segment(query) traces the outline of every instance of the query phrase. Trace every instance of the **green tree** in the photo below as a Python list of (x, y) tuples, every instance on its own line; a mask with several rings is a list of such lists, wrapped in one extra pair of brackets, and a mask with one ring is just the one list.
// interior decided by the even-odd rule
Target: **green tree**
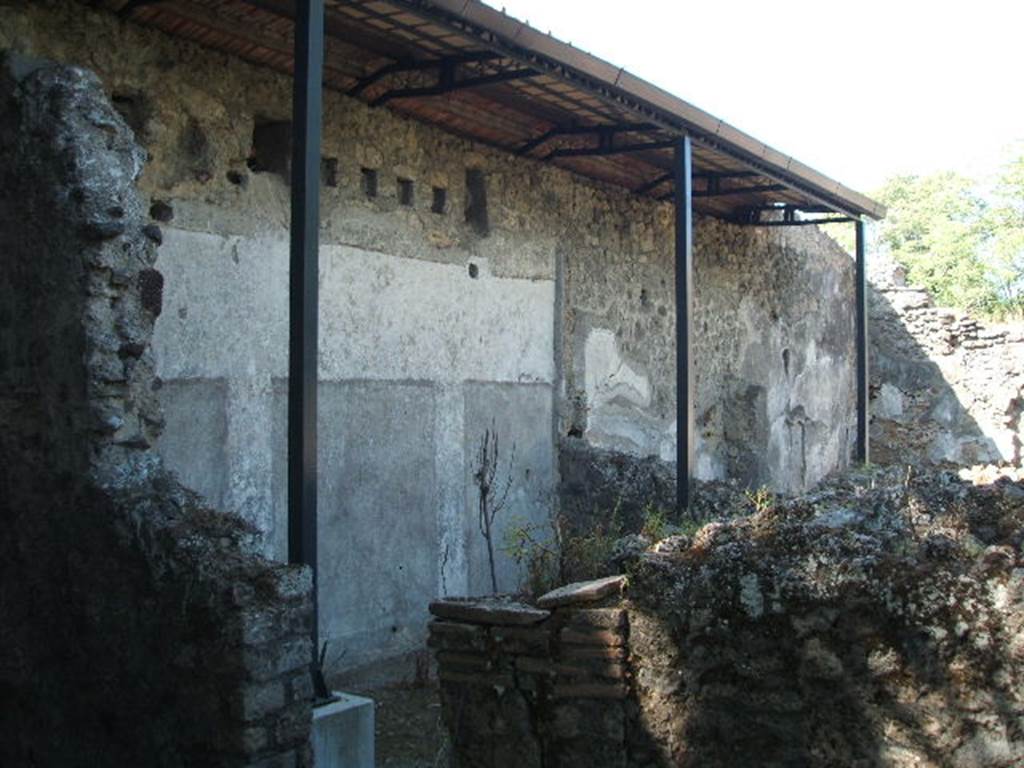
[(998, 311), (998, 296), (993, 287), (985, 257), (993, 223), (984, 200), (977, 192), (975, 181), (965, 176), (949, 171), (925, 176), (895, 176), (875, 194), (888, 208), (888, 215), (879, 228), (879, 244), (907, 268), (909, 280), (928, 289), (940, 304), (988, 314)]
[(1024, 316), (1024, 150), (1004, 165), (997, 180), (993, 195), (994, 201), (988, 213), (987, 225), (991, 233), (991, 245), (988, 262), (990, 280), (993, 286), (1001, 313), (1018, 317)]

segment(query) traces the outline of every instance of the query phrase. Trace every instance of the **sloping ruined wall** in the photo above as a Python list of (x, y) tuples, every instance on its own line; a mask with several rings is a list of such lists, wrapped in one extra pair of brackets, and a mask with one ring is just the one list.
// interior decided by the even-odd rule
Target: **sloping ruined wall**
[(1024, 762), (1024, 557), (1024, 484), (1005, 481), (975, 488), (950, 475), (933, 473), (905, 482), (899, 470), (836, 482), (808, 495), (744, 518), (709, 524), (691, 537), (671, 537), (633, 561), (624, 598), (600, 594), (595, 582), (539, 598), (551, 611), (486, 604), (444, 605), (430, 632), (440, 671), (443, 711), (456, 764), (463, 768), (555, 766), (713, 768), (802, 766), (808, 768), (1008, 768)]
[(877, 257), (871, 261), (871, 416), (872, 460), (881, 463), (965, 465), (1005, 462), (1019, 466), (1024, 460), (1024, 326), (1018, 324), (999, 326), (983, 323), (961, 312), (935, 307), (931, 296), (921, 288), (906, 284), (904, 269), (885, 257)]
[(162, 306), (162, 276), (153, 268), (160, 231), (147, 223), (135, 185), (145, 157), (93, 74), (79, 69), (14, 60), (0, 68), (0, 372), (0, 649), (0, 764), (7, 766), (308, 766), (311, 587), (308, 570), (266, 562), (252, 545), (257, 531), (237, 516), (215, 512), (165, 473), (153, 448), (163, 423), (155, 392), (151, 335)]
[[(323, 154), (321, 368), (321, 488), (322, 635), (332, 643), (327, 660), (349, 666), (422, 647), (425, 603), (436, 594), (473, 594), (489, 589), (483, 543), (477, 531), (475, 473), (479, 439), (492, 425), (515, 454), (511, 495), (497, 531), (516, 519), (542, 523), (550, 513), (558, 484), (558, 437), (579, 434), (588, 446), (611, 447), (636, 457), (674, 453), (673, 237), (670, 207), (582, 180), (556, 168), (492, 151), (333, 93), (326, 93)], [(167, 423), (159, 448), (169, 465), (212, 502), (236, 511), (263, 531), (265, 554), (284, 554), (286, 315), (287, 267), (289, 79), (96, 12), (68, 0), (0, 6), (0, 43), (95, 69), (151, 157), (139, 184), (164, 238), (158, 265), (166, 277), (165, 310), (153, 344)], [(852, 412), (850, 266), (818, 233), (759, 233), (700, 218), (696, 232), (698, 401), (701, 477), (736, 475), (751, 483), (798, 489), (847, 460)], [(522, 574), (499, 552), (499, 587), (514, 588)]]

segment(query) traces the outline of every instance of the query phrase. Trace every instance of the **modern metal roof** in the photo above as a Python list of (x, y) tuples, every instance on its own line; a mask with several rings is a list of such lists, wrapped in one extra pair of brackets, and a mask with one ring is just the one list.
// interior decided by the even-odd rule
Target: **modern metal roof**
[[(694, 207), (703, 213), (739, 221), (754, 221), (758, 210), (779, 208), (814, 213), (836, 212), (844, 216), (880, 218), (886, 214), (882, 205), (774, 149), (712, 115), (610, 63), (541, 32), (476, 0), (327, 0), (325, 86), (473, 140), (655, 198), (667, 199), (674, 193), (671, 178), (673, 148), (684, 132), (693, 139)], [(293, 0), (91, 0), (134, 21), (282, 72), (292, 72)]]

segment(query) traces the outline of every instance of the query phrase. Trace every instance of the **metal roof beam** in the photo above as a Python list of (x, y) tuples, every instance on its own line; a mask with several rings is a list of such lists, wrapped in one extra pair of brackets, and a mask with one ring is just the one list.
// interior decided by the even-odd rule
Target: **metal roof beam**
[(446, 65), (485, 62), (503, 58), (500, 54), (492, 52), (476, 52), (462, 56), (422, 61), (403, 60), (385, 66), (362, 78), (346, 93), (350, 96), (356, 96), (385, 77), (392, 74), (421, 71), (433, 69), (443, 70)]
[(742, 226), (777, 227), (806, 226), (840, 223), (848, 223), (861, 221), (860, 219), (849, 217), (830, 217), (832, 218), (814, 219), (805, 219), (790, 221), (745, 222), (738, 222)]
[[(786, 205), (764, 205), (744, 206), (737, 208), (734, 212), (733, 221), (740, 225), (773, 227), (786, 226), (807, 226), (834, 223), (844, 223), (860, 221), (859, 217), (845, 216), (837, 217), (833, 215), (823, 218), (805, 219), (798, 218), (798, 214), (834, 214), (834, 211), (824, 206), (801, 206), (788, 204)], [(764, 212), (782, 213), (782, 219), (766, 221), (761, 219)]]
[(539, 72), (532, 69), (520, 69), (501, 72), (489, 75), (459, 80), (454, 79), (454, 67), (442, 67), (442, 73), (439, 83), (434, 86), (398, 89), (385, 92), (369, 102), (371, 106), (378, 106), (395, 99), (433, 97), (467, 89), (538, 76)]
[(617, 146), (601, 146), (590, 148), (575, 148), (554, 150), (544, 157), (545, 161), (563, 157), (605, 156), (635, 152), (661, 150), (674, 148), (678, 144), (678, 140), (670, 140), (671, 141), (652, 142), (628, 144)]
[[(773, 184), (769, 185), (761, 185), (745, 187), (738, 187), (722, 189), (716, 186), (708, 189), (693, 192), (693, 198), (708, 198), (723, 197), (747, 194), (759, 194), (771, 192), (779, 192), (786, 191), (788, 187), (781, 184)], [(661, 202), (674, 199), (674, 193), (669, 193), (658, 198)]]
[(556, 126), (537, 137), (525, 143), (517, 150), (517, 154), (524, 155), (535, 149), (553, 138), (560, 136), (593, 134), (599, 137), (603, 132), (615, 134), (633, 132), (659, 130), (659, 126), (652, 123), (628, 123), (624, 124), (618, 124), (587, 126)]
[(772, 184), (768, 185), (759, 185), (744, 187), (736, 187), (723, 189), (715, 187), (693, 193), (695, 198), (704, 198), (739, 195), (744, 194), (756, 194), (770, 192), (778, 192), (788, 190), (787, 186), (780, 184)]

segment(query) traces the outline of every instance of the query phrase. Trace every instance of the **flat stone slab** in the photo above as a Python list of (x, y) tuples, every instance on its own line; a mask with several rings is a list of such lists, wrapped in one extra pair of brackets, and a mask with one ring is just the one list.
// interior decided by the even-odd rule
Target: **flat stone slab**
[(429, 606), (430, 613), (437, 617), (450, 620), (480, 624), (511, 626), (525, 626), (538, 623), (550, 617), (550, 612), (506, 598), (494, 597), (450, 599), (433, 601)]
[(556, 589), (543, 595), (537, 602), (541, 608), (550, 608), (581, 603), (595, 602), (620, 591), (625, 582), (625, 576), (619, 575), (590, 581), (573, 583)]

